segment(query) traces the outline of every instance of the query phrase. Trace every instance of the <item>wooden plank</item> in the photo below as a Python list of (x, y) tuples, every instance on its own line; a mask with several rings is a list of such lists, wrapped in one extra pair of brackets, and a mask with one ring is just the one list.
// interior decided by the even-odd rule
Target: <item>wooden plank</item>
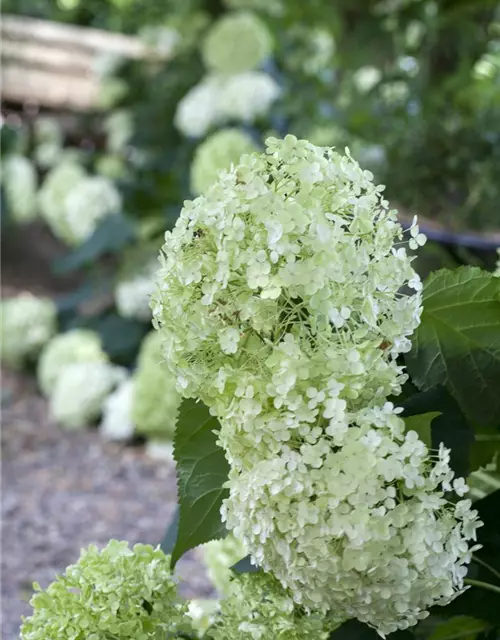
[(156, 50), (135, 37), (41, 20), (9, 15), (4, 15), (1, 26), (2, 45), (2, 100), (13, 103), (28, 103), (58, 110), (88, 111), (98, 107), (101, 79), (98, 71), (99, 63), (107, 56), (122, 58), (166, 61), (173, 51)]

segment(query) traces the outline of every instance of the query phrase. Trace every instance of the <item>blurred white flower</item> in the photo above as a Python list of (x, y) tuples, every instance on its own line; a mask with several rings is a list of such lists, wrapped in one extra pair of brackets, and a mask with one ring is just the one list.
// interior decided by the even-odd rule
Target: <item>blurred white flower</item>
[(202, 53), (205, 64), (211, 71), (219, 73), (238, 73), (256, 68), (270, 55), (272, 47), (272, 40), (271, 35), (265, 23), (252, 12), (229, 12), (217, 20), (210, 29), (202, 45)]
[(121, 441), (125, 441), (130, 439), (134, 432), (134, 425), (132, 419), (132, 415), (133, 379), (129, 378), (124, 381), (118, 387), (104, 402), (102, 419), (99, 428), (99, 432), (106, 440)]
[(355, 86), (360, 93), (367, 93), (379, 83), (382, 77), (381, 71), (376, 67), (367, 65), (360, 68), (354, 73), (352, 78)]
[(40, 350), (56, 332), (57, 316), (57, 310), (53, 301), (48, 298), (40, 298), (28, 293), (24, 293), (19, 296), (2, 300), (0, 304), (1, 334), (1, 358), (3, 363), (10, 367), (17, 368), (21, 367), (27, 360), (37, 356)]
[(2, 182), (4, 189), (6, 204), (10, 215), (15, 222), (22, 223), (28, 223), (37, 217), (37, 177), (36, 170), (32, 163), (27, 157), (20, 155), (9, 155), (3, 163), (3, 169)]
[(229, 121), (238, 121), (246, 123), (250, 123), (265, 115), (281, 93), (281, 89), (272, 77), (265, 73), (258, 71), (248, 71), (228, 76), (211, 75), (206, 77), (199, 84), (192, 88), (180, 102), (178, 106), (175, 118), (175, 123), (177, 127), (184, 135), (192, 137), (199, 137), (205, 134), (211, 127), (220, 125)]
[(149, 321), (151, 317), (150, 300), (154, 290), (155, 282), (154, 275), (157, 269), (157, 259), (147, 264), (135, 275), (120, 279), (116, 285), (114, 294), (116, 306), (118, 311), (121, 316), (129, 318), (134, 318), (144, 321)]
[(49, 401), (49, 409), (51, 417), (64, 428), (71, 429), (77, 429), (92, 424), (101, 414), (105, 400), (115, 387), (126, 378), (125, 370), (105, 362), (79, 362), (65, 366), (58, 377)]
[(256, 151), (257, 147), (248, 134), (236, 128), (229, 128), (215, 133), (209, 137), (197, 147), (191, 167), (191, 188), (194, 193), (198, 194), (204, 191), (215, 182), (220, 171), (230, 169), (234, 165), (238, 163), (242, 155)]
[(82, 179), (68, 194), (65, 201), (65, 210), (64, 214), (69, 232), (73, 243), (78, 244), (90, 237), (100, 221), (108, 215), (120, 212), (122, 204), (121, 196), (112, 181), (102, 176), (93, 176)]
[(63, 161), (51, 170), (47, 175), (43, 183), (38, 196), (39, 207), (41, 216), (47, 224), (54, 235), (58, 238), (69, 244), (74, 244), (74, 238), (66, 218), (66, 200), (70, 192), (86, 177), (86, 173), (82, 166), (71, 159)]
[(103, 350), (100, 337), (97, 333), (88, 329), (74, 329), (56, 336), (43, 348), (38, 362), (37, 373), (38, 384), (45, 395), (49, 395), (53, 390), (59, 375), (66, 365), (81, 362), (107, 362), (107, 356)]

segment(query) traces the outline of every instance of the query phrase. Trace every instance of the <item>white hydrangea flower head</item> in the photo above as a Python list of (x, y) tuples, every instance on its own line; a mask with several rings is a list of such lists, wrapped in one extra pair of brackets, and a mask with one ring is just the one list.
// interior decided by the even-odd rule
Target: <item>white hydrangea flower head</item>
[(281, 93), (281, 89), (272, 77), (265, 73), (258, 71), (247, 71), (229, 76), (213, 74), (207, 76), (190, 90), (179, 103), (175, 117), (175, 124), (179, 131), (189, 137), (199, 137), (205, 135), (210, 128), (221, 125), (229, 121), (240, 121), (246, 123), (251, 123), (265, 115)]
[[(289, 136), (283, 141), (268, 139), (266, 154), (245, 156), (240, 165), (224, 176), (202, 196), (186, 204), (172, 233), (167, 232), (153, 305), (154, 322), (165, 334), (165, 355), (185, 395), (198, 396), (221, 417), (232, 421), (235, 440), (248, 442), (248, 463), (269, 446), (274, 452), (286, 435), (315, 422), (323, 412), (342, 422), (344, 413), (399, 391), (406, 377), (396, 362), (397, 355), (410, 349), (409, 338), (420, 320), (420, 283), (404, 247), (402, 228), (369, 174), (350, 158)], [(260, 432), (259, 420), (287, 422), (268, 438)], [(408, 284), (418, 291), (412, 296), (399, 295), (402, 286)], [(234, 433), (234, 422), (241, 426)]]
[(233, 534), (229, 534), (224, 538), (211, 541), (201, 546), (202, 560), (207, 570), (207, 575), (217, 590), (220, 595), (227, 595), (230, 591), (230, 583), (234, 573), (229, 569), (248, 554), (241, 541), (236, 538)]
[(129, 378), (121, 383), (112, 394), (108, 396), (104, 403), (102, 413), (102, 419), (99, 428), (99, 432), (105, 440), (122, 441), (126, 441), (131, 439), (135, 428), (132, 417), (133, 380)]
[(265, 23), (252, 12), (242, 11), (226, 13), (213, 24), (204, 40), (202, 47), (202, 54), (204, 62), (208, 69), (214, 72), (232, 74), (254, 69), (260, 66), (265, 59), (270, 55), (272, 48), (272, 37)]
[(455, 506), (446, 496), (452, 489), (461, 497), (468, 489), (463, 479), (454, 479), (449, 466), (449, 451), (429, 452), (415, 432), (404, 433), (404, 424), (391, 406), (358, 411), (331, 439), (327, 429), (315, 439), (296, 447), (291, 440), (277, 457), (265, 459), (243, 474), (232, 470), (230, 477), (230, 497), (223, 506), (227, 524), (251, 551), (255, 562), (277, 577), (296, 602), (311, 610), (321, 610), (346, 619), (354, 617), (386, 634), (412, 626), (427, 616), (430, 606), (447, 604), (463, 591), (467, 566), (471, 559), (479, 523), (469, 500), (461, 500)]
[(56, 336), (43, 348), (38, 362), (37, 373), (38, 383), (44, 395), (51, 395), (59, 375), (67, 365), (82, 362), (107, 362), (107, 356), (103, 350), (100, 337), (97, 333), (88, 329), (74, 329)]
[(297, 24), (290, 30), (288, 35), (291, 39), (290, 46), (290, 51), (287, 56), (286, 63), (289, 68), (300, 70), (307, 75), (312, 76), (320, 76), (327, 69), (332, 67), (334, 53), (336, 48), (335, 40), (331, 31), (327, 28), (318, 26), (312, 27), (300, 24)]
[(69, 193), (65, 201), (65, 216), (73, 244), (79, 244), (90, 237), (100, 221), (109, 214), (115, 214), (120, 211), (122, 204), (121, 196), (112, 181), (103, 176), (91, 176), (80, 181)]
[(134, 374), (134, 390), (132, 404), (132, 418), (138, 432), (147, 435), (148, 437), (166, 440), (171, 439), (175, 430), (181, 398), (176, 389), (175, 378), (163, 361), (162, 346), (162, 337), (155, 332), (151, 332), (144, 338), (138, 357), (137, 368)]
[(143, 321), (149, 321), (151, 317), (150, 301), (155, 285), (155, 280), (154, 275), (157, 269), (157, 260), (155, 259), (147, 264), (134, 275), (121, 278), (116, 285), (114, 293), (116, 306), (119, 314), (124, 317), (129, 318), (134, 318)]
[(46, 343), (50, 340), (57, 330), (57, 308), (51, 299), (43, 297), (37, 297), (28, 293), (24, 293), (15, 297), (3, 299), (0, 304), (1, 336), (1, 359), (4, 364), (13, 368), (20, 368), (27, 360), (35, 358)]
[(279, 16), (283, 15), (285, 8), (285, 4), (284, 0), (224, 0), (225, 6), (229, 9), (245, 9), (252, 10), (274, 16)]
[[(356, 617), (386, 634), (415, 624), (432, 604), (444, 604), (461, 591), (471, 553), (469, 546), (479, 523), (467, 500), (451, 507), (443, 495), (455, 487), (463, 494), (462, 483), (453, 485), (447, 450), (431, 455), (415, 433), (404, 434), (404, 425), (386, 396), (399, 393), (406, 376), (395, 359), (411, 347), (409, 338), (421, 319), (421, 285), (405, 246), (416, 248), (426, 241), (414, 220), (408, 241), (370, 171), (362, 170), (352, 158), (289, 136), (283, 141), (268, 139), (266, 154), (247, 156), (202, 196), (186, 204), (172, 232), (167, 232), (153, 305), (154, 323), (164, 337), (164, 355), (184, 395), (202, 398), (221, 422), (219, 441), (230, 464), (229, 494), (222, 516), (259, 565), (276, 576), (298, 604), (312, 610), (329, 611), (343, 619)], [(411, 296), (402, 293), (403, 287), (415, 290)]]
[(8, 156), (3, 163), (3, 171), (2, 182), (4, 189), (6, 204), (10, 215), (14, 221), (21, 224), (30, 222), (37, 217), (37, 176), (35, 168), (31, 161), (26, 157), (18, 154)]
[(217, 180), (219, 172), (223, 170), (228, 170), (240, 160), (241, 156), (259, 150), (248, 134), (238, 128), (228, 128), (214, 133), (201, 143), (196, 150), (191, 169), (191, 189), (196, 194), (202, 193)]
[(43, 183), (38, 196), (40, 211), (42, 217), (54, 235), (61, 240), (69, 244), (73, 242), (73, 236), (66, 218), (66, 200), (69, 193), (87, 176), (83, 167), (71, 159), (63, 161), (51, 170), (47, 175)]
[(293, 601), (274, 578), (268, 575), (252, 574), (245, 574), (231, 580), (228, 596), (220, 601), (220, 615), (216, 617), (214, 626), (209, 630), (209, 637), (213, 640), (303, 640), (310, 638), (317, 640), (326, 640), (331, 632), (338, 624), (320, 615), (309, 615), (295, 606)]
[(101, 414), (105, 400), (115, 387), (127, 377), (123, 369), (106, 362), (96, 362), (78, 362), (65, 366), (58, 377), (49, 402), (49, 409), (52, 419), (67, 429), (78, 429), (92, 424)]
[(267, 114), (273, 104), (281, 94), (281, 88), (271, 76), (263, 72), (257, 71), (246, 71), (227, 78), (221, 91), (218, 110), (220, 115), (220, 121), (235, 120), (247, 123), (251, 123)]
[(178, 104), (174, 120), (175, 125), (180, 132), (186, 136), (195, 138), (203, 136), (218, 120), (218, 105), (220, 93), (220, 88), (222, 84), (222, 79), (217, 76), (207, 76), (200, 82), (189, 90), (189, 91)]

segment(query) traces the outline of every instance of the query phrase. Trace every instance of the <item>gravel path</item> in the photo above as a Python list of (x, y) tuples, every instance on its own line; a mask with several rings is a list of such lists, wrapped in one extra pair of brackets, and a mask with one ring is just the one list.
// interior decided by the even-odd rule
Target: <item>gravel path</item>
[[(104, 443), (94, 431), (66, 432), (48, 421), (45, 400), (38, 395), (33, 379), (4, 371), (2, 378), (2, 591), (2, 639), (9, 640), (17, 639), (20, 617), (31, 612), (27, 602), (32, 592), (31, 583), (36, 580), (44, 587), (69, 564), (75, 562), (81, 548), (93, 543), (103, 546), (110, 538), (155, 544), (160, 541), (173, 514), (176, 497), (175, 471), (171, 463), (149, 459), (142, 448)], [(208, 597), (211, 593), (210, 585), (195, 555), (191, 554), (182, 561), (180, 571), (184, 580), (183, 589), (184, 595)]]

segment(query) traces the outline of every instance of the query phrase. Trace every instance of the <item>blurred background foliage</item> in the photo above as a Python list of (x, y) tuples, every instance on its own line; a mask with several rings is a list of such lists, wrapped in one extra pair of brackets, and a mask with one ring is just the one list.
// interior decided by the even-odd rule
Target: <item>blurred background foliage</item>
[[(4, 105), (2, 144), (4, 175), (2, 187), (4, 238), (8, 241), (39, 217), (67, 249), (51, 264), (57, 278), (78, 273), (74, 289), (57, 299), (58, 329), (90, 328), (100, 334), (105, 352), (118, 365), (133, 366), (149, 324), (148, 300), (156, 258), (165, 229), (172, 228), (185, 199), (193, 197), (190, 168), (199, 160), (198, 173), (203, 171), (201, 147), (210, 138), (214, 166), (228, 169), (238, 144), (233, 135), (230, 149), (212, 139), (220, 130), (237, 129), (245, 136), (244, 144), (261, 148), (266, 136), (292, 133), (319, 145), (344, 147), (387, 188), (388, 199), (408, 217), (418, 214), (450, 249), (429, 242), (420, 266), (423, 274), (434, 268), (472, 262), (493, 268), (500, 223), (500, 4), (491, 0), (182, 0), (4, 0), (3, 12), (136, 36), (151, 48), (151, 56), (136, 61), (106, 54), (96, 62), (101, 84), (98, 105), (87, 113), (55, 113), (31, 105)], [(214, 35), (222, 22), (242, 14), (251, 16), (251, 25)], [(212, 67), (218, 53), (227, 65), (232, 53), (244, 66), (234, 73)], [(458, 233), (465, 243), (447, 240), (450, 233)], [(245, 69), (245, 54), (257, 56)]]

